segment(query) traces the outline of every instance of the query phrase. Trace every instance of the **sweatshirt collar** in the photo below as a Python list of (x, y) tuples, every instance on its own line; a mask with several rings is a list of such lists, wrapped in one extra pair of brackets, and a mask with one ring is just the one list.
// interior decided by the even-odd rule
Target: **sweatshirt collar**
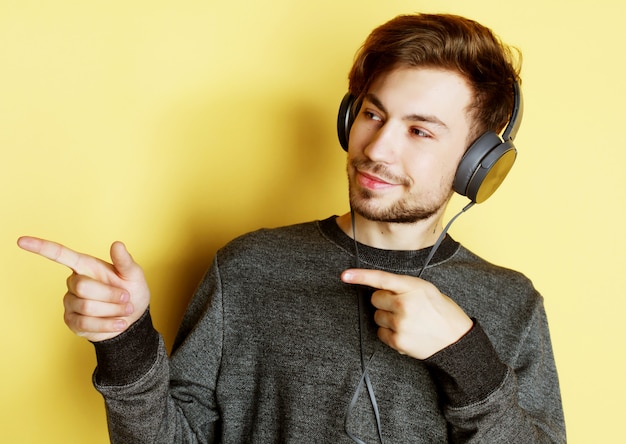
[[(430, 247), (417, 250), (386, 250), (373, 247), (357, 242), (359, 258), (362, 266), (391, 271), (403, 271), (409, 273), (419, 272), (430, 251)], [(318, 221), (319, 228), (324, 236), (351, 255), (355, 256), (355, 248), (353, 239), (344, 233), (336, 222), (337, 216), (332, 216), (324, 220)], [(450, 235), (447, 235), (427, 267), (435, 266), (448, 260), (458, 251), (460, 244), (453, 239)]]

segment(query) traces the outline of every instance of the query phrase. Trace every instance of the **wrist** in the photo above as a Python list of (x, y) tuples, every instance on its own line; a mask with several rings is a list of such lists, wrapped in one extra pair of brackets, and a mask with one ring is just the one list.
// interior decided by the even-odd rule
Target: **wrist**
[(467, 405), (485, 398), (500, 386), (508, 371), (508, 367), (502, 362), (488, 337), (478, 322), (474, 320), (472, 328), (456, 342), (436, 353), (424, 361), (447, 403), (454, 406), (460, 406)]
[(160, 339), (158, 332), (154, 329), (149, 309), (147, 309), (140, 318), (122, 333), (112, 338), (98, 342), (93, 342), (95, 349), (98, 364), (94, 376), (97, 383), (104, 386), (116, 386), (129, 384), (140, 378), (152, 365), (157, 355)]

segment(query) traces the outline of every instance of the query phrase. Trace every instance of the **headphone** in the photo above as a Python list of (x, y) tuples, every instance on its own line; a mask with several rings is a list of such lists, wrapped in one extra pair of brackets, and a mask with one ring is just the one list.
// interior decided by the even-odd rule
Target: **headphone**
[[(517, 151), (513, 143), (521, 124), (523, 113), (523, 99), (519, 85), (516, 81), (513, 88), (514, 96), (514, 104), (510, 119), (501, 137), (493, 131), (488, 131), (475, 140), (465, 153), (460, 162), (453, 183), (453, 190), (459, 194), (467, 197), (474, 203), (481, 203), (491, 196), (501, 184), (512, 167), (517, 155)], [(340, 104), (337, 121), (337, 128), (339, 141), (342, 148), (347, 151), (350, 130), (362, 104), (351, 93), (347, 93)]]

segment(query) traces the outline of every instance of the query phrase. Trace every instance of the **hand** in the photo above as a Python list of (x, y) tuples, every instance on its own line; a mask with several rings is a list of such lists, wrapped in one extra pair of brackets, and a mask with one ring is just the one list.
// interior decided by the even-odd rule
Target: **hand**
[(473, 322), (453, 300), (443, 294), (432, 284), (419, 278), (394, 274), (378, 270), (352, 269), (343, 272), (341, 278), (345, 283), (364, 285), (376, 289), (372, 295), (371, 302), (376, 309), (374, 320), (379, 327), (378, 335), (382, 342), (401, 353), (423, 360), (457, 341), (472, 328)]
[(112, 338), (120, 334), (141, 317), (149, 305), (150, 293), (142, 269), (132, 258), (122, 243), (118, 242), (113, 243), (110, 250), (111, 264), (90, 256), (78, 253), (60, 244), (46, 240), (30, 237), (20, 237), (17, 244), (23, 249), (37, 254), (70, 268), (73, 272), (67, 279), (68, 290), (64, 298), (64, 320), (68, 327), (78, 335), (86, 338), (91, 341), (96, 342)]

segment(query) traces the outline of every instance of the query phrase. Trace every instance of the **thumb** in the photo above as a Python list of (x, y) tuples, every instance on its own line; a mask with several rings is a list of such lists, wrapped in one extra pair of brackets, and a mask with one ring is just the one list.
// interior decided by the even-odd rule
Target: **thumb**
[(141, 269), (131, 256), (126, 247), (122, 242), (116, 241), (111, 245), (110, 256), (114, 267), (120, 277), (124, 279), (131, 279), (138, 276), (138, 273), (141, 273)]

